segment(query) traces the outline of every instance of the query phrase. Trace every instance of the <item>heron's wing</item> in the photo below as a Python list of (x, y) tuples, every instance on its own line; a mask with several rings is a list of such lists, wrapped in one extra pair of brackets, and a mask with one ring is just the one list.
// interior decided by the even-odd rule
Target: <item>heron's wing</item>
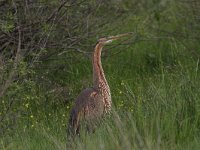
[(87, 106), (90, 105), (91, 101), (92, 102), (95, 98), (96, 100), (97, 92), (95, 89), (91, 88), (86, 88), (88, 89), (83, 90), (78, 96), (75, 102), (74, 108), (75, 108), (79, 111), (80, 111)]
[(97, 94), (97, 91), (95, 89), (91, 88), (86, 88), (88, 89), (83, 90), (79, 95), (76, 100), (70, 115), (69, 125), (70, 131), (76, 134), (79, 132), (80, 123), (83, 118), (88, 118), (88, 117), (91, 111), (92, 113), (95, 106), (95, 102)]

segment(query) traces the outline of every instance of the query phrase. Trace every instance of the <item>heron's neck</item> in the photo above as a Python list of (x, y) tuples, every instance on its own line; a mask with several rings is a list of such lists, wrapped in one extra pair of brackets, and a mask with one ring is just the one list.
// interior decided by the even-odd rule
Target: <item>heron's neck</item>
[(93, 56), (93, 83), (95, 88), (101, 88), (101, 86), (105, 85), (103, 86), (107, 86), (106, 87), (109, 91), (109, 87), (106, 79), (104, 73), (102, 66), (101, 59), (101, 53), (103, 46), (102, 44), (98, 43), (95, 48)]

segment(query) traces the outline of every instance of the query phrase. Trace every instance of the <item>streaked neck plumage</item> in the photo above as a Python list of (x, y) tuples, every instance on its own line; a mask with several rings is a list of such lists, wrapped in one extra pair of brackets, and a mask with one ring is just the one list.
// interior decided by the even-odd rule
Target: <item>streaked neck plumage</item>
[(105, 113), (109, 113), (111, 110), (111, 103), (112, 105), (110, 89), (106, 79), (104, 73), (101, 62), (101, 53), (103, 46), (103, 44), (102, 43), (98, 43), (95, 48), (93, 56), (93, 85), (96, 90), (100, 92), (98, 93), (102, 96), (102, 100), (104, 103), (104, 109)]
[(109, 88), (107, 81), (105, 77), (104, 72), (102, 67), (101, 58), (101, 54), (103, 46), (103, 44), (101, 43), (97, 43), (97, 46), (96, 44), (95, 49), (93, 55), (93, 84), (95, 88), (99, 88), (99, 87), (102, 83), (105, 84), (106, 88)]

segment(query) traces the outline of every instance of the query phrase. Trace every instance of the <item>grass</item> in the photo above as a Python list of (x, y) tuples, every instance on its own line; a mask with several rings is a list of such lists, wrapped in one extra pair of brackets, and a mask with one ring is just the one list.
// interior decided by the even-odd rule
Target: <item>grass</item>
[[(94, 134), (87, 135), (83, 134), (80, 138), (75, 139), (75, 141), (68, 146), (67, 149), (81, 149), (79, 150), (88, 149), (145, 149), (199, 149), (200, 147), (199, 143), (198, 126), (194, 120), (190, 122), (190, 118), (186, 115), (185, 117), (181, 116), (177, 110), (173, 105), (171, 110), (161, 111), (152, 108), (151, 112), (147, 110), (146, 111), (138, 109), (132, 113), (113, 112), (112, 117), (105, 121), (101, 126)], [(65, 149), (67, 140), (66, 138), (65, 127), (61, 127), (55, 120), (52, 120), (50, 124), (47, 125), (41, 124), (36, 127), (32, 129), (25, 130), (21, 130), (17, 131), (15, 135), (11, 138), (12, 142), (5, 147), (5, 142), (1, 141), (1, 145), (3, 149), (26, 149), (30, 150), (39, 149)], [(196, 114), (193, 119), (198, 119)]]
[[(143, 34), (147, 37), (151, 35), (156, 39), (139, 40), (129, 45), (119, 45), (113, 48), (105, 47), (106, 58), (103, 58), (103, 65), (108, 82), (110, 85), (113, 103), (113, 110), (111, 116), (105, 119), (94, 134), (86, 134), (82, 133), (80, 137), (67, 145), (66, 128), (70, 106), (57, 103), (59, 98), (50, 93), (46, 92), (42, 85), (31, 85), (29, 90), (28, 87), (24, 93), (28, 95), (27, 102), (31, 102), (19, 107), (25, 107), (24, 112), (16, 127), (0, 140), (0, 149), (6, 150), (13, 149), (39, 150), (48, 149), (65, 149), (88, 150), (101, 149), (118, 150), (122, 149), (173, 150), (196, 150), (200, 149), (200, 91), (199, 60), (199, 50), (200, 46), (198, 40), (192, 40), (194, 32), (184, 24), (185, 18), (177, 17), (176, 13), (182, 16), (182, 12), (180, 13), (177, 5), (173, 4), (173, 7), (166, 5), (166, 11), (160, 12), (156, 12), (157, 20), (151, 16), (147, 19), (145, 18), (147, 12), (143, 11), (145, 14), (138, 17), (131, 16), (125, 23), (119, 19), (120, 24), (116, 22), (113, 30), (114, 32), (132, 30), (136, 25), (139, 33)], [(67, 88), (67, 94), (66, 98), (72, 102), (81, 89), (92, 85), (92, 69), (90, 60), (77, 53), (68, 54), (60, 56), (54, 61), (43, 63), (43, 65), (50, 66), (56, 68), (58, 64), (62, 64), (64, 69), (55, 71), (44, 68), (37, 74), (47, 77), (50, 81), (60, 84)], [(158, 29), (174, 32), (177, 37), (173, 37), (160, 39), (158, 38), (168, 35), (156, 30), (152, 30), (151, 26), (159, 25)], [(51, 109), (50, 102), (56, 105)], [(144, 24), (144, 19), (149, 21)], [(75, 59), (64, 59), (70, 57)], [(33, 93), (30, 98), (31, 92)]]
[[(200, 100), (199, 73), (198, 62), (190, 58), (183, 59), (183, 56), (176, 55), (167, 53), (157, 52), (158, 54), (151, 52), (154, 56), (150, 56), (141, 48), (141, 52), (133, 52), (138, 46), (137, 44), (134, 48), (129, 50), (125, 53), (121, 53), (103, 61), (106, 74), (111, 87), (113, 102), (113, 114), (104, 121), (94, 134), (85, 134), (83, 133), (81, 137), (74, 140), (66, 149), (77, 149), (81, 150), (85, 149), (89, 150), (98, 149), (148, 149), (153, 150), (158, 149), (199, 149), (200, 145), (198, 141), (200, 140), (199, 130), (200, 122)], [(32, 116), (30, 116), (31, 123), (23, 122), (17, 127), (14, 134), (9, 135), (0, 140), (1, 149), (25, 149), (29, 150), (40, 149), (65, 149), (67, 140), (66, 133), (67, 115), (68, 115), (66, 107), (62, 107), (49, 115), (44, 112), (44, 119), (38, 120)], [(81, 72), (81, 68), (78, 74), (83, 75), (88, 73)], [(166, 57), (170, 57), (173, 61), (168, 61)], [(84, 70), (91, 71), (88, 68)], [(168, 56), (171, 54), (173, 57)], [(88, 66), (83, 64), (84, 67)], [(30, 124), (27, 126), (23, 125)]]

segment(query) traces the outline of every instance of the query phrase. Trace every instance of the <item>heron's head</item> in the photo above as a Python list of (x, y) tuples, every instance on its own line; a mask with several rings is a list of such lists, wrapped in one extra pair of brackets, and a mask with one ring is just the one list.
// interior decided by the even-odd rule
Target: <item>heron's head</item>
[(100, 38), (98, 41), (98, 43), (105, 44), (111, 43), (113, 40), (112, 39), (104, 38)]
[(129, 35), (133, 33), (125, 33), (127, 34), (122, 34), (114, 36), (112, 36), (105, 38), (100, 38), (98, 41), (98, 43), (100, 43), (104, 45), (112, 42), (113, 41), (114, 41), (121, 38)]

